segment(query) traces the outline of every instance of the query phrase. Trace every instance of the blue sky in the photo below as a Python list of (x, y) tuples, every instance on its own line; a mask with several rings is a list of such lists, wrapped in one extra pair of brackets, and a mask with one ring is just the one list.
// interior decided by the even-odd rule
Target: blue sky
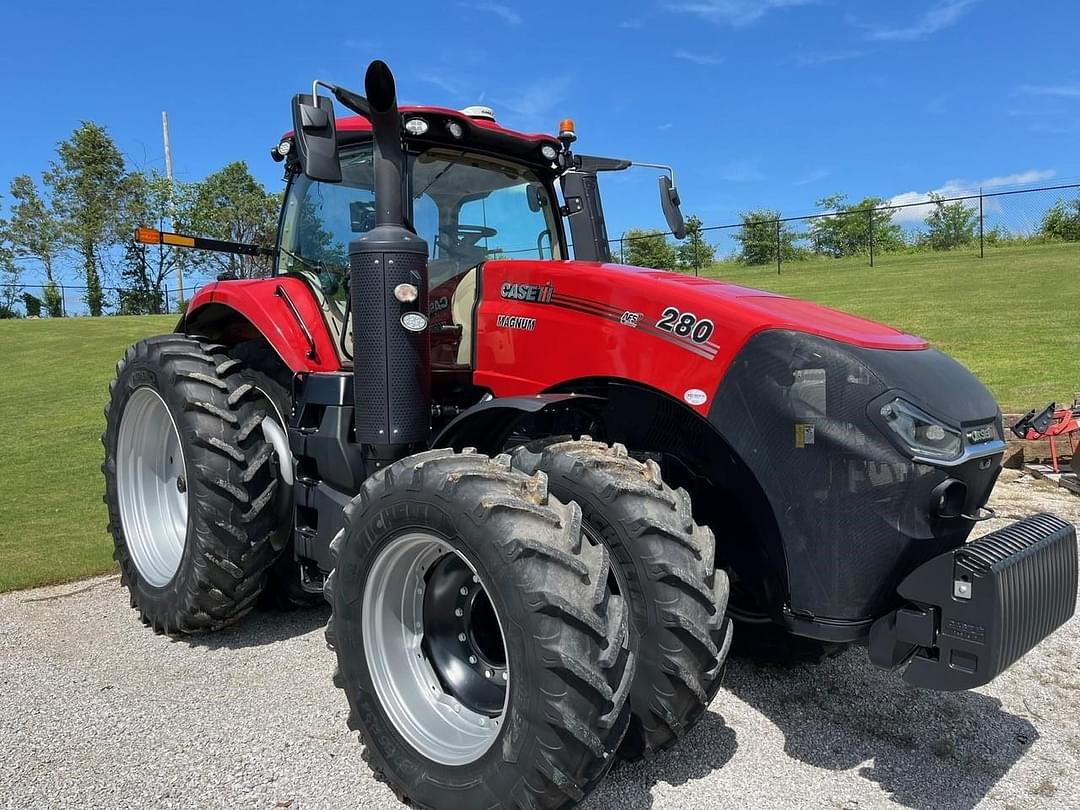
[[(698, 213), (708, 224), (731, 222), (741, 210), (765, 205), (790, 214), (811, 213), (815, 199), (836, 191), (912, 200), (930, 190), (1075, 180), (1080, 174), (1080, 62), (1076, 60), (1080, 4), (1072, 0), (1018, 4), (1013, 0), (913, 0), (889, 3), (848, 0), (670, 0), (557, 4), (486, 2), (336, 3), (314, 12), (321, 4), (265, 2), (178, 3), (43, 0), (7, 4), (0, 50), (0, 87), (6, 100), (0, 118), (0, 187), (20, 172), (38, 172), (48, 164), (55, 144), (85, 118), (105, 124), (134, 165), (162, 167), (160, 111), (170, 112), (177, 173), (194, 180), (234, 159), (244, 159), (269, 188), (280, 188), (280, 166), (269, 161), (268, 150), (289, 123), (289, 99), (316, 77), (362, 89), (363, 70), (371, 57), (383, 58), (396, 70), (401, 101), (460, 107), (481, 101), (494, 107), (502, 124), (527, 131), (553, 131), (562, 116), (577, 120), (580, 151), (675, 164), (685, 211)], [(611, 234), (633, 225), (661, 225), (654, 172), (612, 183), (605, 198)]]

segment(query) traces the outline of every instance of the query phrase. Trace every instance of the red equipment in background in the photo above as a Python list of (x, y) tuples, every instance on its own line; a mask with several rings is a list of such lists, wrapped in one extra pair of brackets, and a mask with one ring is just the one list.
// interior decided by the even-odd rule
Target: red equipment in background
[(1046, 438), (1049, 444), (1054, 473), (1060, 473), (1060, 468), (1055, 440), (1059, 437), (1066, 437), (1070, 448), (1073, 469), (1077, 470), (1078, 466), (1076, 453), (1080, 440), (1080, 401), (1075, 401), (1071, 408), (1057, 408), (1056, 403), (1051, 403), (1037, 415), (1034, 409), (1029, 412), (1012, 427), (1013, 433), (1022, 439), (1034, 441)]

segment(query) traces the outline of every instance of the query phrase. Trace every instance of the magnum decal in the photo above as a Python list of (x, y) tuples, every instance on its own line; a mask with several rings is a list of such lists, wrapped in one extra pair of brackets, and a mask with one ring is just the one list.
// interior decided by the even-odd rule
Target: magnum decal
[(534, 331), (537, 319), (528, 317), (514, 316), (500, 313), (497, 317), (497, 326), (501, 328), (515, 329), (526, 331)]

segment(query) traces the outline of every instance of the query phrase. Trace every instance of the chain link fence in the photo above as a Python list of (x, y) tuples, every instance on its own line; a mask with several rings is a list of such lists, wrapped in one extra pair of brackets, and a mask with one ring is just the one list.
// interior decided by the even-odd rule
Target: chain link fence
[[(781, 273), (785, 265), (816, 257), (863, 257), (869, 267), (887, 262), (890, 256), (922, 251), (935, 251), (984, 257), (990, 252), (1020, 245), (1056, 241), (1076, 243), (1080, 255), (1080, 183), (1013, 190), (983, 191), (947, 197), (939, 196), (903, 203), (786, 217), (764, 208), (746, 215), (737, 223), (703, 226), (699, 232), (719, 262), (734, 261), (751, 266), (773, 266)], [(671, 232), (613, 238), (609, 240), (613, 258), (624, 262), (635, 258), (634, 241), (672, 237)], [(681, 267), (685, 271), (701, 272), (702, 267)]]
[[(1080, 261), (1080, 183), (1026, 189), (980, 192), (904, 203), (788, 217), (764, 209), (747, 216), (739, 223), (702, 226), (699, 236), (719, 262), (735, 262), (750, 266), (775, 267), (776, 272), (815, 257), (861, 257), (871, 267), (888, 263), (890, 257), (922, 251), (980, 257), (1016, 246), (1055, 241), (1075, 244)], [(45, 285), (1, 283), (0, 288), (0, 316), (87, 316), (86, 286), (58, 283), (59, 300), (50, 304)], [(178, 313), (180, 306), (175, 289), (141, 290), (105, 286), (105, 314)], [(635, 240), (667, 239), (673, 234), (655, 232), (648, 235), (609, 240), (614, 260), (633, 263)], [(194, 280), (184, 297), (192, 296), (200, 284)], [(680, 267), (684, 271), (699, 273), (705, 267)]]

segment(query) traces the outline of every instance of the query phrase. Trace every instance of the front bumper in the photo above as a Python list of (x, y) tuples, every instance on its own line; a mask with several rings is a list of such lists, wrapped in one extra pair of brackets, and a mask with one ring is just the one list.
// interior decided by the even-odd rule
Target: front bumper
[(1078, 565), (1076, 530), (1072, 525), (1050, 514), (1036, 514), (932, 559), (915, 569), (900, 585), (897, 592), (909, 603), (876, 621), (870, 631), (869, 652), (873, 664), (891, 670), (906, 666), (903, 678), (913, 686), (941, 690), (963, 690), (985, 685), (1074, 615), (1077, 595)]

